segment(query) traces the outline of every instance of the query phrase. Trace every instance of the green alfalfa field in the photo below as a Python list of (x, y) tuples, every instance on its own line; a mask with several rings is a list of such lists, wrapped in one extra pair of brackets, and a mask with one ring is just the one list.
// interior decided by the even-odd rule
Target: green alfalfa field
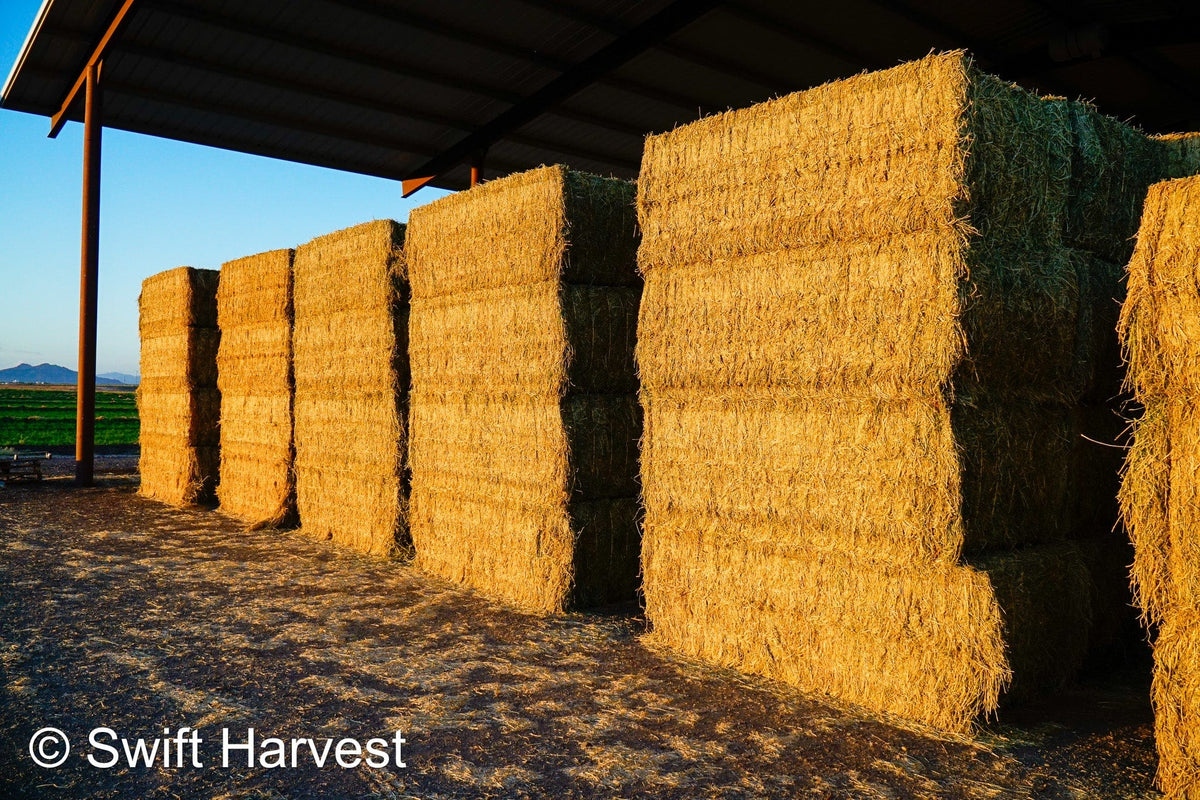
[[(49, 447), (74, 445), (76, 393), (73, 387), (50, 387), (10, 386), (0, 388), (0, 447)], [(112, 390), (99, 388), (96, 395), (96, 418), (95, 441), (96, 445), (134, 445), (138, 443), (139, 425), (135, 393), (129, 389)]]

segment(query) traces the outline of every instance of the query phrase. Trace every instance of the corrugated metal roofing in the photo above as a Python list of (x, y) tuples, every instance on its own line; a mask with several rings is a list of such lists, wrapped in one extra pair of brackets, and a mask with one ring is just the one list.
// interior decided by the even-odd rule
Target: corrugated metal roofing
[[(106, 126), (392, 178), (418, 177), (427, 165), (451, 158), (436, 184), (457, 189), (467, 184), (470, 155), (456, 154), (465, 139), (486, 144), (489, 176), (557, 161), (602, 174), (635, 176), (645, 133), (666, 130), (711, 112), (745, 105), (824, 81), (922, 56), (931, 50), (967, 47), (987, 70), (1045, 92), (1095, 99), (1102, 110), (1158, 131), (1200, 128), (1200, 11), (1192, 0), (994, 0), (982, 4), (947, 0), (841, 0), (837, 4), (750, 0), (717, 3), (680, 0), (259, 0), (138, 0), (103, 63)], [(4, 107), (49, 116), (56, 112), (122, 2), (118, 0), (47, 0), (3, 91)], [(573, 76), (582, 76), (574, 90), (542, 107), (529, 101)], [(76, 103), (68, 118), (80, 119), (83, 104)], [(605, 52), (618, 56), (595, 68)], [(499, 124), (528, 108), (512, 125)]]

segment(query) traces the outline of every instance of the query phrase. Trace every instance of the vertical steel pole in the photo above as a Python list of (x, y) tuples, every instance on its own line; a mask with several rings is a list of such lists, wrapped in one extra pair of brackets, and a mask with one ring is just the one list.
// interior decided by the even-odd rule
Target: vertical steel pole
[(85, 97), (82, 216), (80, 307), (77, 399), (75, 484), (79, 486), (93, 485), (97, 318), (97, 290), (102, 129), (102, 104), (98, 83), (100, 62), (89, 64), (87, 69)]
[(483, 175), (485, 154), (480, 152), (475, 158), (470, 169), (470, 187), (474, 187), (480, 183), (483, 179)]

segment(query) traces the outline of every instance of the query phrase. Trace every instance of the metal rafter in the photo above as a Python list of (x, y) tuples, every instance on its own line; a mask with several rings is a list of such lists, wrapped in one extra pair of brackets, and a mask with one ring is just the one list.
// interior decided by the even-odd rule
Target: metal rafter
[(67, 114), (80, 92), (84, 90), (90, 74), (94, 80), (97, 76), (92, 72), (101, 62), (106, 51), (118, 33), (131, 17), (136, 0), (125, 0), (122, 4), (95, 45), (73, 84), (61, 102), (59, 109), (52, 117), (49, 138), (56, 138), (67, 119)]
[(593, 83), (599, 76), (607, 74), (708, 12), (717, 4), (718, 0), (677, 0), (658, 13), (537, 91), (522, 101), (413, 171), (409, 177), (417, 179), (440, 174), (478, 153), (484, 152), (493, 144)]

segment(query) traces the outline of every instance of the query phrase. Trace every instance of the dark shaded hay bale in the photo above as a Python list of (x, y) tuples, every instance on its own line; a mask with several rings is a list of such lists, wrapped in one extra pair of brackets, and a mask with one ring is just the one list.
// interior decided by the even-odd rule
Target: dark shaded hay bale
[(1049, 695), (1063, 688), (1075, 674), (1087, 651), (1092, 620), (1093, 585), (1086, 561), (1075, 543), (1063, 542), (1019, 550), (994, 552), (970, 559), (971, 565), (988, 575), (1003, 617), (1008, 658), (1014, 677), (1004, 697), (1005, 703), (1020, 703)]
[(635, 263), (636, 236), (632, 185), (551, 166), (495, 181), (413, 211), (407, 245), (413, 290), (411, 342), (413, 377), (411, 465), (413, 538), (419, 564), (430, 573), (473, 586), (502, 600), (536, 611), (559, 611), (570, 605), (593, 605), (633, 599), (638, 565), (637, 444), (642, 430), (633, 353), (640, 289)]
[(182, 267), (159, 273), (143, 281), (139, 302), (139, 333), (141, 341), (140, 382), (137, 393), (140, 428), (140, 494), (179, 506), (211, 501), (219, 472), (219, 427), (220, 397), (217, 387), (216, 358), (220, 337), (216, 324), (216, 296), (219, 272)]
[(294, 262), (294, 425), (297, 505), (303, 532), (365, 553), (388, 556), (409, 553), (408, 488), (404, 472), (407, 444), (407, 390), (409, 383), (407, 350), (408, 286), (403, 251), (404, 225), (381, 219), (314, 239), (296, 250)]

